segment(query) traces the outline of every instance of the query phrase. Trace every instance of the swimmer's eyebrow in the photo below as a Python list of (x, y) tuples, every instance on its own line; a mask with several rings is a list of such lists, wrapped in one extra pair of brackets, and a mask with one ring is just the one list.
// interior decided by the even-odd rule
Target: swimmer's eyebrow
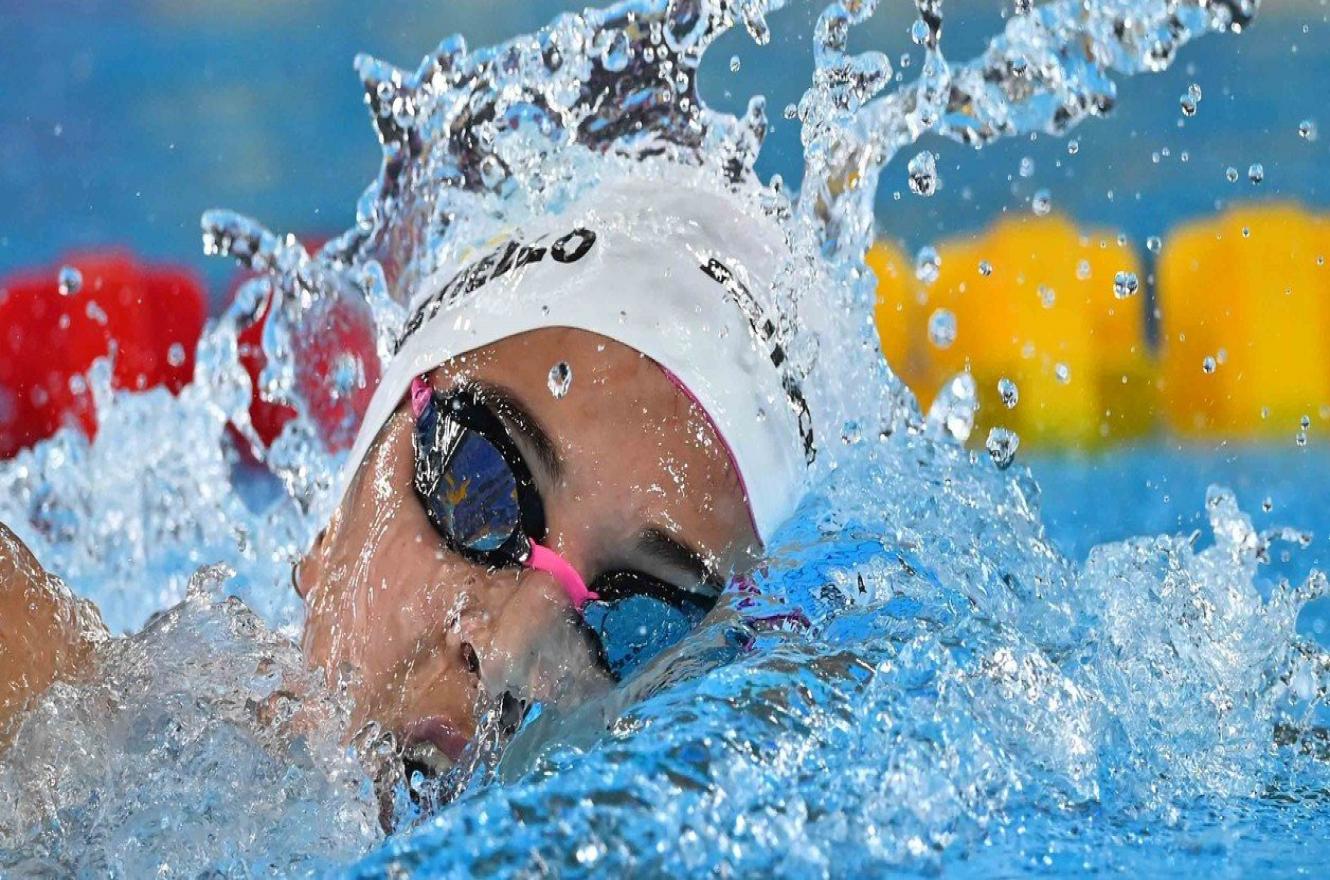
[(563, 464), (556, 445), (548, 433), (513, 392), (501, 386), (489, 383), (475, 382), (473, 386), (481, 400), (491, 405), (495, 411), (520, 440), (525, 440), (540, 461), (552, 482), (558, 482), (563, 476)]
[(724, 587), (720, 578), (706, 562), (702, 554), (692, 547), (676, 539), (659, 527), (649, 526), (639, 533), (637, 545), (638, 553), (665, 566), (684, 572), (694, 586), (704, 584), (718, 591)]

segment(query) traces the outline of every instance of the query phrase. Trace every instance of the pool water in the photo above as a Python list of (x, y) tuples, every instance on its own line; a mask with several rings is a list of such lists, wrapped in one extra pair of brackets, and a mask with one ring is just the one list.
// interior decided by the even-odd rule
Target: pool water
[[(1069, 558), (1082, 561), (1095, 545), (1141, 535), (1205, 533), (1204, 509), (1198, 502), (1209, 485), (1222, 484), (1232, 489), (1259, 529), (1286, 523), (1315, 535), (1308, 547), (1274, 552), (1264, 568), (1266, 580), (1302, 581), (1313, 569), (1325, 571), (1330, 560), (1330, 520), (1324, 505), (1319, 502), (1319, 487), (1330, 485), (1330, 458), (1322, 449), (1283, 444), (1178, 443), (1157, 440), (1098, 455), (1052, 454), (1033, 455), (1028, 462), (1042, 489), (1042, 518), (1051, 541)], [(1330, 633), (1330, 603), (1311, 603), (1300, 618), (1300, 631), (1326, 646)]]
[[(912, 36), (925, 51), (917, 80), (895, 90), (884, 54), (849, 52), (849, 33), (873, 14), (872, 2), (828, 6), (812, 34), (818, 75), (796, 108), (807, 160), (799, 194), (752, 176), (765, 125), (761, 101), (734, 117), (701, 103), (692, 74), (719, 31), (737, 24), (764, 45), (778, 3), (680, 4), (633, 0), (482, 51), (449, 41), (413, 75), (366, 57), (358, 62), (386, 159), (350, 230), (315, 253), (229, 211), (204, 217), (205, 247), (237, 258), (258, 273), (200, 342), (194, 381), (178, 395), (113, 391), (104, 361), (89, 376), (100, 420), (95, 442), (67, 430), (0, 467), (0, 518), (103, 613), (109, 629), (93, 679), (52, 688), (0, 763), (0, 864), (7, 873), (418, 875), (590, 875), (856, 876), (890, 873), (996, 876), (1114, 871), (1135, 875), (1297, 874), (1325, 863), (1329, 844), (1324, 565), (1330, 516), (1318, 501), (1330, 462), (1320, 448), (1178, 448), (1159, 442), (1083, 458), (1032, 458), (1014, 442), (974, 437), (974, 384), (955, 380), (924, 414), (882, 361), (870, 319), (874, 280), (863, 271), (878, 175), (899, 153), (921, 199), (937, 183), (917, 139), (929, 132), (976, 145), (1032, 131), (1057, 136), (1112, 102), (1115, 78), (1165, 67), (1194, 37), (1241, 28), (1258, 4), (1057, 0), (1014, 15), (971, 62), (944, 55), (938, 4), (922, 0)], [(391, 738), (371, 727), (344, 738), (348, 701), (303, 666), (297, 646), (302, 610), (289, 585), (290, 564), (326, 518), (340, 460), (322, 439), (347, 420), (375, 357), (385, 357), (423, 276), (464, 259), (470, 244), (616, 174), (683, 174), (673, 161), (784, 222), (792, 257), (772, 295), (790, 324), (787, 353), (818, 416), (820, 451), (808, 498), (773, 540), (751, 591), (730, 591), (702, 627), (606, 696), (571, 710), (537, 706), (508, 741), (487, 714), (442, 808), (396, 758)], [(301, 413), (268, 448), (252, 440), (249, 377), (237, 358), (236, 331), (266, 304), (264, 395)], [(318, 351), (319, 330), (335, 319), (369, 328), (378, 350), (364, 353)], [(447, 136), (462, 109), (480, 119), (473, 140)]]
[[(392, 866), (447, 874), (481, 866), (511, 870), (688, 872), (719, 869), (741, 874), (858, 876), (889, 869), (980, 876), (1118, 871), (1131, 875), (1292, 874), (1315, 866), (1325, 854), (1324, 766), (1312, 743), (1290, 744), (1290, 690), (1314, 687), (1287, 648), (1297, 610), (1273, 586), (1242, 516), (1222, 492), (1205, 501), (1203, 456), (1148, 449), (1045, 469), (1051, 479), (1096, 470), (1096, 514), (1059, 528), (1062, 540), (1085, 543), (1122, 534), (1124, 509), (1148, 521), (1177, 515), (1167, 502), (1139, 503), (1138, 467), (1192, 495), (1191, 509), (1205, 524), (1200, 539), (1156, 537), (1098, 546), (1080, 566), (1050, 552), (1030, 505), (1035, 486), (1024, 476), (1001, 475), (958, 450), (835, 481), (787, 532), (783, 563), (763, 580), (763, 590), (797, 604), (811, 618), (808, 628), (716, 627), (672, 662), (685, 681), (634, 706), (595, 746), (559, 749), (525, 770), (519, 784), (482, 792), (361, 865), (364, 876)], [(1295, 473), (1309, 464), (1286, 453), (1254, 450), (1270, 473)], [(1070, 492), (1048, 510), (1075, 510)]]

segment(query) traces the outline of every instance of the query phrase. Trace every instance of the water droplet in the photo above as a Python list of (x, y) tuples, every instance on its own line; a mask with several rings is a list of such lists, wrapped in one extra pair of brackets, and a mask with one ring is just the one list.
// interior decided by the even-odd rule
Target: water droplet
[(1054, 375), (1058, 382), (1062, 384), (1068, 384), (1071, 377), (1070, 369), (1065, 363), (1057, 362), (1054, 368)]
[(1271, 498), (1267, 496), (1262, 502), (1262, 510), (1268, 513), (1273, 510), (1273, 502)]
[(1046, 189), (1040, 189), (1034, 193), (1031, 203), (1032, 212), (1037, 216), (1046, 216), (1051, 212), (1052, 206), (1051, 193)]
[(167, 360), (170, 365), (174, 367), (182, 366), (186, 360), (186, 351), (184, 345), (176, 341), (169, 346), (167, 354)]
[(1239, 174), (1236, 168), (1230, 165), (1225, 172), (1225, 177), (1230, 183), (1238, 181)]
[(985, 447), (996, 466), (1004, 471), (1013, 461), (1020, 442), (1019, 437), (1016, 433), (1006, 428), (995, 427), (990, 430), (985, 443)]
[(329, 390), (333, 399), (343, 399), (348, 397), (359, 388), (363, 388), (365, 383), (365, 373), (363, 361), (353, 352), (347, 351), (338, 355), (328, 371)]
[(1078, 262), (1076, 269), (1076, 276), (1080, 281), (1088, 280), (1092, 274), (1091, 266), (1088, 260), (1083, 259)]
[(1308, 414), (1303, 414), (1300, 419), (1300, 426), (1304, 429), (1308, 429), (1311, 424), (1311, 420)]
[(796, 118), (798, 114), (798, 109), (795, 103), (791, 102), (786, 105), (783, 112), (784, 119), (791, 120)]
[(1018, 387), (1014, 381), (1006, 377), (1003, 377), (998, 380), (997, 386), (1000, 398), (1003, 404), (1009, 409), (1013, 408), (1017, 405), (1019, 398), (1019, 391)]
[(1206, 356), (1202, 362), (1202, 369), (1204, 373), (1211, 374), (1215, 372), (1217, 367), (1217, 362), (1214, 356)]
[(916, 277), (926, 284), (930, 285), (936, 281), (940, 273), (941, 257), (933, 246), (923, 246), (916, 255), (915, 270)]
[(930, 30), (927, 24), (921, 19), (916, 19), (911, 26), (910, 31), (910, 36), (913, 42), (917, 45), (923, 46), (928, 42), (930, 35)]
[(630, 43), (627, 35), (619, 29), (599, 35), (602, 42), (600, 53), (601, 64), (607, 71), (616, 72), (624, 70), (628, 63), (630, 50)]
[(551, 367), (547, 380), (547, 386), (551, 394), (557, 399), (563, 399), (569, 391), (572, 381), (572, 371), (570, 365), (565, 361), (559, 361)]
[(1040, 285), (1038, 289), (1038, 293), (1042, 306), (1047, 309), (1052, 307), (1056, 301), (1056, 293), (1054, 289), (1046, 285)]
[(1248, 173), (1248, 178), (1253, 185), (1258, 185), (1264, 180), (1264, 169), (1262, 163), (1254, 163), (1249, 166)]
[(1187, 89), (1187, 96), (1191, 98), (1192, 101), (1199, 103), (1203, 98), (1202, 90), (1199, 84), (1192, 82)]
[(81, 273), (77, 268), (70, 266), (64, 266), (59, 269), (57, 280), (58, 290), (61, 295), (70, 296), (77, 294), (82, 289), (83, 279)]
[(1067, 144), (1067, 151), (1069, 155), (1076, 155), (1079, 151), (1079, 143), (1078, 139), (1070, 139)]
[(925, 150), (917, 154), (908, 164), (908, 181), (910, 190), (917, 195), (927, 197), (931, 196), (936, 192), (938, 181), (935, 155), (929, 151)]
[(1128, 271), (1118, 271), (1114, 277), (1114, 294), (1117, 299), (1125, 299), (1134, 296), (1138, 292), (1139, 286), (1139, 282), (1135, 273)]
[(1162, 239), (1158, 236), (1151, 236), (1147, 238), (1146, 243), (1147, 249), (1152, 253), (1159, 254), (1162, 248)]
[(1301, 137), (1309, 142), (1317, 141), (1318, 133), (1316, 122), (1310, 119), (1306, 119), (1301, 122), (1298, 128), (1300, 138)]
[(928, 332), (930, 340), (936, 348), (943, 349), (949, 348), (955, 341), (957, 334), (957, 324), (955, 315), (950, 311), (944, 308), (939, 308), (931, 314), (928, 323)]
[(975, 415), (978, 405), (975, 380), (969, 372), (960, 372), (944, 383), (930, 407), (926, 417), (926, 424), (930, 430), (947, 436), (962, 444), (967, 441), (973, 429)]
[(762, 13), (763, 6), (755, 4), (746, 4), (743, 8), (743, 29), (748, 32), (754, 44), (765, 45), (771, 41), (771, 25), (766, 23), (766, 16)]
[(991, 276), (993, 269), (992, 264), (986, 260), (981, 260), (978, 265), (978, 271), (980, 275), (986, 277)]
[(1019, 164), (1018, 174), (1022, 178), (1028, 178), (1034, 175), (1035, 168), (1035, 164), (1032, 158), (1028, 157), (1022, 157)]
[(594, 865), (605, 853), (605, 849), (603, 845), (595, 841), (590, 841), (579, 846), (575, 851), (575, 857), (577, 862), (581, 865), (587, 866)]
[(1299, 431), (1295, 436), (1295, 442), (1298, 447), (1305, 447), (1307, 444), (1308, 436), (1306, 431)]
[(741, 59), (736, 55), (731, 57), (729, 64), (729, 68), (731, 72), (738, 72), (741, 68)]
[(1194, 117), (1197, 111), (1197, 102), (1189, 94), (1184, 94), (1179, 100), (1180, 107), (1184, 117)]
[(1033, 10), (1033, 0), (1014, 0), (1014, 15), (1027, 15)]
[(485, 156), (481, 161), (479, 167), (482, 182), (486, 188), (494, 189), (504, 178), (504, 170), (502, 164), (495, 155), (490, 154)]

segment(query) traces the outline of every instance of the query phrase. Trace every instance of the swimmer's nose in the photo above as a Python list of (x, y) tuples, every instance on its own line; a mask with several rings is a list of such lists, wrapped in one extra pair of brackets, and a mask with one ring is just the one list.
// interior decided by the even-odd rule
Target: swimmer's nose
[(484, 625), (464, 635), (463, 656), (480, 679), (482, 687), (490, 694), (510, 693), (529, 701), (578, 703), (609, 689), (614, 682), (600, 664), (595, 644), (585, 630), (564, 585), (548, 571), (522, 571), (515, 588), (510, 584), (494, 588), (515, 590)]

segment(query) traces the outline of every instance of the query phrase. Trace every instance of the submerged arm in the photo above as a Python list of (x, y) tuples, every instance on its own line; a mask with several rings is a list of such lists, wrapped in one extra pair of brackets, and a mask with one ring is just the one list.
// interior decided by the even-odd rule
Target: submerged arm
[(20, 712), (57, 679), (73, 676), (91, 655), (96, 635), (103, 630), (99, 615), (90, 604), (76, 599), (59, 579), (45, 571), (25, 545), (4, 525), (0, 523), (0, 753), (6, 748), (13, 731), (13, 722)]

